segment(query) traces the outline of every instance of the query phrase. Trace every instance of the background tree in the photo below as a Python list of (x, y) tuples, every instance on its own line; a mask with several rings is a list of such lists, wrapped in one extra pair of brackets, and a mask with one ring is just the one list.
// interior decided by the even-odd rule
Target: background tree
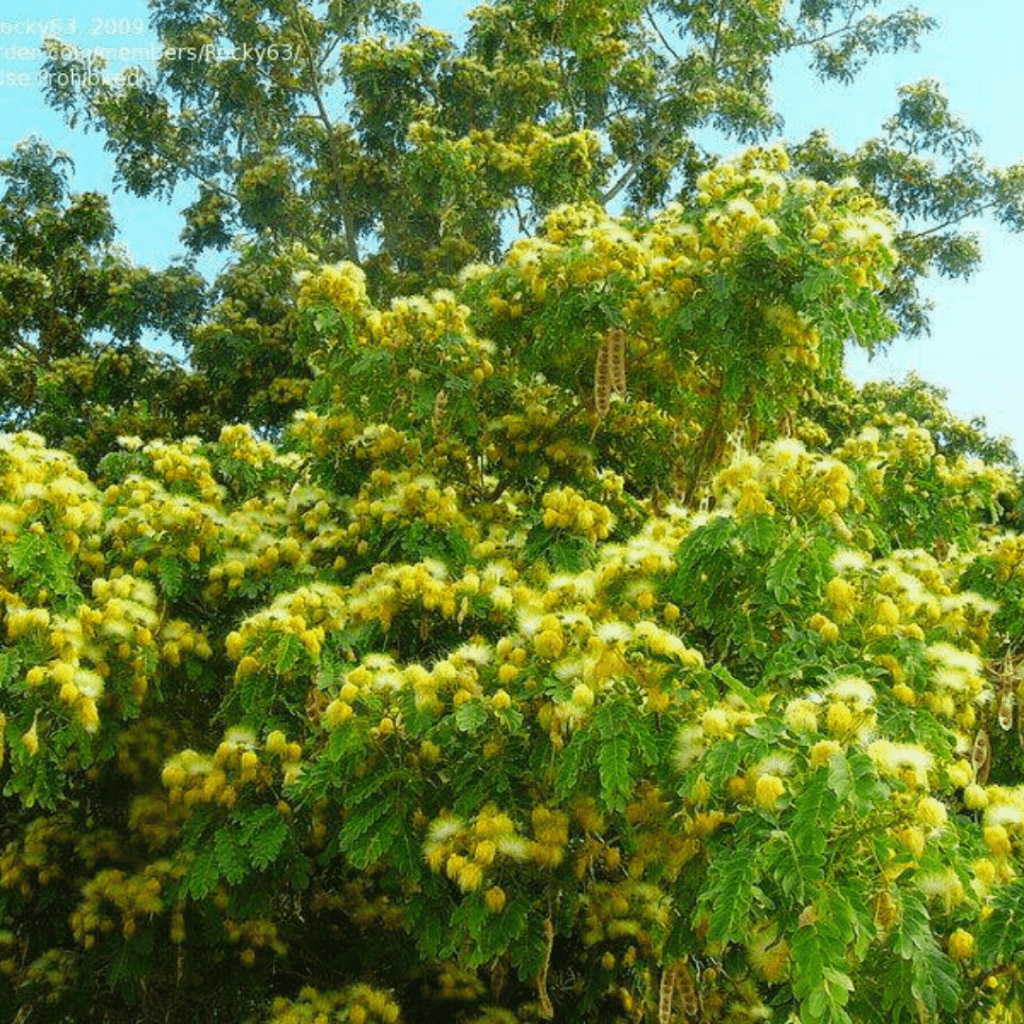
[(33, 429), (91, 466), (112, 447), (117, 434), (129, 433), (149, 437), (167, 433), (198, 432), (209, 426), (202, 411), (204, 395), (195, 378), (172, 359), (149, 350), (141, 343), (146, 331), (163, 331), (179, 343), (187, 338), (204, 305), (203, 279), (180, 265), (158, 272), (133, 266), (114, 244), (115, 228), (107, 199), (96, 193), (70, 194), (67, 155), (54, 153), (38, 139), (20, 145), (11, 158), (0, 161), (0, 300), (0, 429)]
[[(783, 55), (805, 51), (822, 79), (850, 82), (874, 54), (912, 48), (934, 22), (913, 9), (892, 9), (880, 0), (834, 0), (785, 5), (772, 0), (699, 2), (507, 2), (476, 7), (461, 50), (444, 34), (416, 25), (414, 8), (397, 3), (328, 5), (326, 11), (299, 3), (225, 2), (153, 3), (153, 25), (167, 51), (155, 80), (144, 75), (115, 88), (96, 75), (84, 90), (59, 83), (89, 79), (73, 47), (52, 46), (49, 70), (80, 73), (49, 76), (50, 103), (107, 135), (122, 184), (137, 195), (170, 195), (181, 180), (197, 183), (200, 197), (186, 212), (184, 239), (194, 253), (243, 237), (247, 253), (229, 267), (217, 286), (221, 300), (189, 342), (193, 366), (221, 382), (215, 389), (225, 418), (283, 424), (301, 401), (303, 370), (281, 338), (294, 335), (294, 296), (276, 288), (272, 297), (246, 283), (265, 271), (281, 282), (310, 255), (329, 262), (343, 258), (363, 267), (374, 300), (450, 286), (466, 264), (499, 258), (510, 236), (534, 230), (546, 213), (563, 201), (589, 201), (644, 217), (673, 197), (691, 201), (698, 176), (713, 163), (705, 128), (728, 141), (758, 141), (777, 133), (782, 121), (770, 94), (772, 69)], [(888, 286), (887, 302), (902, 330), (920, 333), (928, 322), (916, 285), (928, 268), (965, 276), (979, 259), (976, 243), (964, 224), (986, 210), (1014, 228), (1020, 226), (1022, 175), (987, 167), (974, 134), (951, 116), (936, 86), (908, 86), (882, 136), (845, 155), (819, 134), (792, 148), (797, 166), (832, 183), (850, 174), (900, 216), (896, 245), (903, 270)], [(235, 48), (243, 60), (210, 60), (213, 46)]]

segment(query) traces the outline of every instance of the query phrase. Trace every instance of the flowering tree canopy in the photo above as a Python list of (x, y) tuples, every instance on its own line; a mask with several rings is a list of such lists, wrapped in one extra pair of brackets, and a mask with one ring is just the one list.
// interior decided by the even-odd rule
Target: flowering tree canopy
[(216, 442), (122, 439), (91, 475), (33, 433), (4, 435), (0, 452), (0, 716), (3, 754), (0, 877), (0, 1000), (33, 1020), (452, 1021), (1002, 1021), (1022, 1019), (1024, 799), (1019, 639), (1024, 619), (1024, 544), (1014, 527), (1020, 482), (1009, 466), (969, 455), (980, 439), (917, 396), (935, 428), (851, 395), (840, 374), (843, 341), (877, 346), (895, 331), (883, 295), (899, 269), (892, 216), (855, 184), (802, 178), (781, 150), (755, 149), (698, 177), (694, 202), (618, 219), (589, 202), (557, 206), (497, 264), (467, 266), (450, 288), (375, 303), (362, 267), (307, 258), (296, 280), (296, 355), (309, 365), (307, 405), (273, 443), (244, 425), (225, 425)]
[[(842, 376), (845, 345), (874, 349), (927, 325), (916, 284), (928, 269), (964, 276), (979, 256), (963, 224), (983, 211), (1020, 228), (1024, 174), (989, 167), (934, 83), (905, 86), (881, 136), (846, 154), (822, 137), (769, 147), (780, 120), (768, 88), (778, 58), (804, 49), (823, 79), (850, 81), (870, 55), (914, 46), (930, 19), (876, 0), (502, 1), (474, 9), (464, 44), (416, 24), (413, 6), (397, 1), (314, 4), (277, 0), (152, 0), (153, 23), (164, 49), (157, 75), (105, 79), (74, 46), (48, 42), (48, 101), (106, 135), (122, 186), (141, 197), (195, 184), (182, 239), (192, 255), (234, 246), (234, 256), (208, 293), (185, 263), (155, 274), (129, 265), (103, 197), (71, 195), (61, 156), (28, 142), (0, 173), (0, 669), (0, 1002), (18, 1021), (489, 1024), (535, 1021), (999, 1024), (1024, 1021), (1024, 674), (1024, 550), (1020, 477), (1008, 445), (953, 417), (923, 381), (856, 389)], [(164, 330), (188, 350), (188, 369), (141, 348), (144, 330)], [(703, 145), (708, 127), (749, 148), (726, 161)]]
[[(770, 87), (781, 60), (805, 54), (821, 81), (851, 83), (874, 55), (913, 49), (935, 21), (889, 0), (714, 0), (503, 0), (473, 8), (464, 42), (417, 23), (415, 5), (393, 0), (318, 4), (289, 0), (151, 0), (152, 24), (163, 52), (156, 74), (140, 68), (113, 81), (75, 44), (50, 40), (46, 99), (71, 122), (102, 132), (115, 159), (117, 183), (136, 196), (167, 198), (189, 183), (183, 242), (193, 254), (236, 247), (186, 345), (193, 369), (202, 376), (203, 404), (223, 420), (283, 426), (306, 401), (310, 370), (293, 350), (297, 316), (290, 281), (294, 272), (345, 259), (363, 269), (372, 301), (454, 287), (467, 264), (501, 261), (510, 236), (529, 237), (559, 204), (592, 205), (648, 221), (674, 201), (690, 209), (700, 193), (699, 178), (720, 163), (713, 145), (766, 144), (784, 124)], [(850, 178), (894, 214), (892, 246), (901, 256), (881, 295), (901, 330), (920, 333), (927, 328), (927, 304), (917, 292), (923, 273), (965, 277), (979, 261), (979, 244), (967, 225), (984, 213), (1017, 230), (1024, 224), (1024, 170), (989, 166), (976, 134), (954, 115), (936, 82), (904, 86), (878, 136), (850, 153), (839, 150), (820, 132), (788, 146), (795, 169), (833, 187)]]

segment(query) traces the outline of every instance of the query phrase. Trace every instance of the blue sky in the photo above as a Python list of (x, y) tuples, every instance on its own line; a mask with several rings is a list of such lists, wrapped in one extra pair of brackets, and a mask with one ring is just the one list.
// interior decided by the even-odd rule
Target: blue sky
[[(918, 7), (940, 20), (940, 27), (925, 39), (919, 53), (877, 58), (853, 87), (822, 86), (794, 59), (779, 68), (776, 80), (778, 107), (786, 118), (785, 137), (798, 140), (816, 127), (826, 127), (837, 144), (851, 148), (873, 135), (895, 108), (897, 86), (928, 77), (943, 81), (953, 109), (981, 134), (987, 159), (1001, 165), (1024, 160), (1021, 108), (1024, 103), (1024, 5), (1018, 0), (917, 0)], [(932, 335), (914, 340), (898, 339), (887, 354), (869, 362), (861, 353), (850, 353), (847, 371), (855, 381), (903, 376), (909, 370), (949, 390), (951, 407), (961, 416), (985, 415), (992, 432), (1009, 435), (1024, 456), (1024, 321), (1017, 307), (1024, 280), (1024, 238), (985, 223), (979, 225), (986, 259), (970, 282), (928, 281), (926, 290), (935, 303)], [(75, 159), (74, 189), (110, 192), (113, 168), (100, 136), (71, 131), (44, 106), (38, 87), (21, 83), (38, 71), (39, 23), (52, 19), (65, 39), (86, 47), (142, 46), (152, 41), (145, 0), (38, 0), (6, 0), (0, 20), (0, 156), (8, 155), (17, 141), (36, 133)], [(135, 261), (161, 267), (180, 251), (177, 238), (180, 227), (173, 207), (135, 199), (120, 192), (112, 196), (122, 243)], [(455, 33), (464, 27), (464, 14), (476, 3), (423, 3), (424, 22)], [(225, 257), (204, 261), (204, 272), (215, 273)]]

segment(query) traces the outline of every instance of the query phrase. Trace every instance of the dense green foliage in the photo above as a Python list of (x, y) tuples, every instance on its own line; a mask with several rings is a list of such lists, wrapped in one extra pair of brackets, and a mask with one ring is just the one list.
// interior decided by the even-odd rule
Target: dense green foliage
[[(672, 0), (505, 0), (473, 9), (464, 43), (416, 23), (414, 6), (395, 0), (316, 4), (271, 0), (152, 0), (152, 22), (165, 53), (155, 77), (142, 69), (116, 86), (86, 72), (88, 56), (69, 44), (50, 46), (48, 100), (71, 120), (103, 133), (115, 158), (118, 183), (137, 196), (171, 197), (179, 183), (191, 183), (199, 193), (185, 212), (184, 243), (193, 254), (238, 245), (238, 255), (217, 280), (211, 308), (186, 341), (192, 368), (204, 377), (204, 404), (224, 420), (283, 426), (304, 402), (310, 374), (291, 346), (298, 325), (290, 276), (314, 263), (347, 260), (362, 267), (374, 302), (454, 285), (467, 264), (500, 259), (510, 236), (531, 234), (559, 203), (591, 203), (647, 219), (672, 201), (694, 204), (698, 177), (718, 162), (708, 136), (730, 145), (768, 142), (783, 123), (770, 91), (773, 71), (786, 55), (806, 54), (823, 81), (852, 82), (873, 55), (913, 48), (935, 22), (912, 8), (897, 9), (884, 0), (717, 0), (713, 3)], [(850, 154), (838, 150), (820, 133), (790, 147), (795, 168), (833, 185), (849, 177), (897, 214), (898, 270), (885, 285), (884, 300), (902, 330), (925, 331), (928, 307), (917, 291), (922, 273), (967, 276), (980, 258), (970, 221), (985, 212), (1015, 229), (1021, 228), (1024, 172), (988, 166), (976, 135), (953, 115), (935, 82), (906, 86), (881, 134)], [(245, 55), (243, 59), (214, 59), (204, 46)]]
[[(237, 254), (206, 305), (187, 269), (134, 270), (117, 252), (104, 199), (70, 195), (59, 161), (37, 144), (4, 163), (2, 371), (10, 381), (0, 453), (0, 1002), (31, 1022), (363, 1022), (674, 1021), (997, 1024), (1024, 1021), (1024, 675), (1024, 546), (1019, 475), (1009, 447), (950, 415), (938, 390), (919, 381), (854, 390), (841, 373), (846, 343), (872, 349), (923, 323), (915, 282), (928, 266), (964, 274), (976, 256), (956, 225), (986, 206), (1013, 224), (1020, 208), (1018, 173), (989, 170), (932, 87), (909, 89), (885, 137), (848, 156), (815, 139), (717, 161), (693, 140), (710, 123), (743, 140), (771, 133), (770, 66), (779, 54), (806, 45), (823, 76), (848, 79), (871, 52), (911, 45), (928, 21), (913, 11), (874, 17), (863, 2), (507, 3), (478, 8), (462, 52), (400, 5), (158, 1), (153, 21), (166, 45), (199, 46), (216, 39), (290, 48), (288, 58), (254, 65), (166, 58), (159, 80), (50, 96), (108, 133), (123, 184), (143, 196), (200, 177), (184, 238), (193, 251), (234, 243)], [(137, 345), (145, 327), (166, 329), (190, 348), (188, 371)], [(332, 121), (331, 88), (346, 96), (349, 122)], [(503, 246), (510, 210), (523, 236)]]
[(621, 224), (594, 207), (560, 207), (497, 267), (472, 269), (459, 290), (374, 305), (354, 264), (324, 265), (299, 279), (300, 347), (315, 376), (310, 401), (277, 447), (229, 425), (216, 443), (123, 440), (91, 479), (33, 434), (9, 435), (3, 451), (4, 849), (0, 867), (6, 997), (41, 1020), (187, 1018), (303, 1020), (618, 1020), (683, 1018), (818, 1021), (1019, 1019), (1021, 1003), (1018, 859), (1024, 824), (1015, 658), (1022, 615), (1021, 540), (998, 522), (1019, 491), (1008, 471), (936, 448), (931, 435), (904, 413), (845, 407), (860, 431), (838, 439), (791, 411), (800, 393), (838, 392), (841, 323), (868, 346), (891, 331), (877, 296), (895, 265), (888, 216), (863, 193), (792, 176), (782, 151), (754, 151), (701, 177), (699, 203)]
[(201, 412), (202, 392), (197, 380), (168, 357), (149, 351), (139, 342), (146, 330), (165, 331), (173, 341), (184, 342), (204, 305), (202, 279), (180, 266), (157, 272), (133, 266), (114, 244), (115, 228), (106, 197), (93, 193), (69, 195), (68, 156), (54, 153), (37, 139), (20, 144), (13, 157), (0, 163), (0, 429), (31, 428), (89, 462), (113, 445), (117, 434), (129, 432), (152, 436), (211, 429)]

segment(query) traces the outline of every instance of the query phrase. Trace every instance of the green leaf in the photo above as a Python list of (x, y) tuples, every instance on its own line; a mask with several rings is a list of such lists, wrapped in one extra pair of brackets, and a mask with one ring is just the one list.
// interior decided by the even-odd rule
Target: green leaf
[(740, 537), (751, 551), (760, 554), (767, 554), (775, 550), (778, 542), (778, 529), (774, 517), (763, 513), (759, 513), (751, 516), (742, 523), (738, 532)]
[(510, 943), (510, 952), (512, 964), (517, 970), (520, 980), (529, 983), (533, 983), (546, 961), (547, 949), (547, 939), (544, 932), (544, 917), (528, 906), (525, 925), (518, 937)]
[(197, 900), (202, 900), (215, 888), (220, 879), (217, 852), (212, 848), (197, 854), (191, 864), (184, 878), (183, 885), (184, 892)]
[(247, 862), (242, 848), (238, 845), (237, 840), (232, 830), (223, 827), (214, 834), (213, 844), (219, 876), (233, 885), (241, 881), (246, 873)]
[(700, 898), (701, 904), (710, 908), (711, 920), (709, 939), (715, 942), (745, 942), (750, 934), (753, 905), (764, 903), (764, 895), (756, 884), (761, 875), (756, 848), (739, 847), (729, 851), (720, 850), (709, 866), (706, 886)]
[(799, 852), (789, 832), (779, 832), (775, 833), (764, 849), (764, 861), (766, 873), (772, 878), (791, 902), (797, 906), (802, 906), (811, 901), (824, 878), (824, 854), (814, 856)]
[(167, 556), (156, 560), (155, 569), (163, 591), (167, 598), (174, 600), (179, 597), (183, 589), (186, 576), (185, 565), (182, 560), (173, 556)]
[(487, 723), (488, 717), (487, 711), (480, 701), (472, 700), (460, 705), (456, 710), (454, 716), (459, 731), (472, 734), (483, 725)]
[(1024, 879), (1018, 878), (1001, 888), (994, 899), (992, 913), (982, 924), (977, 935), (977, 956), (979, 964), (989, 970), (999, 965), (1024, 961)]
[(288, 836), (288, 824), (274, 807), (264, 807), (239, 818), (240, 829), (240, 842), (247, 851), (249, 860), (254, 868), (263, 869), (277, 858)]
[(292, 634), (283, 634), (277, 644), (276, 671), (282, 675), (291, 671), (308, 657), (308, 653), (299, 638)]
[(627, 736), (619, 735), (612, 739), (604, 741), (599, 748), (598, 755), (599, 776), (601, 785), (601, 798), (605, 808), (610, 811), (620, 811), (624, 809), (633, 790), (633, 781), (630, 769), (630, 743)]
[(828, 786), (839, 800), (849, 804), (858, 816), (866, 815), (876, 803), (888, 796), (888, 788), (877, 779), (873, 763), (869, 757), (861, 752), (853, 751), (848, 756), (841, 752), (832, 756), (828, 766)]
[(801, 579), (800, 572), (804, 557), (804, 551), (798, 542), (793, 542), (769, 563), (766, 579), (767, 586), (778, 604), (787, 604), (798, 596)]
[(907, 890), (903, 895), (900, 918), (893, 930), (893, 950), (903, 958), (910, 958), (919, 953), (934, 941), (931, 931), (928, 914), (922, 894)]
[(720, 741), (715, 743), (700, 761), (700, 768), (704, 773), (712, 789), (718, 789), (724, 785), (725, 781), (736, 773), (742, 758), (742, 752), (734, 742)]
[(795, 845), (801, 856), (820, 857), (824, 852), (834, 816), (839, 804), (837, 796), (829, 787), (829, 768), (820, 767), (793, 800), (794, 815), (790, 831)]
[(827, 920), (797, 927), (791, 938), (791, 954), (794, 974), (793, 992), (801, 1002), (801, 1020), (813, 1024), (847, 1024), (851, 1018), (844, 1008), (854, 985), (846, 972), (845, 943), (840, 930)]
[(386, 799), (374, 799), (352, 808), (348, 817), (338, 836), (338, 849), (345, 853), (358, 845), (365, 835), (373, 829), (382, 818), (394, 811), (393, 802)]
[(757, 707), (757, 696), (752, 690), (739, 680), (722, 664), (714, 664), (709, 671), (714, 678), (725, 686), (728, 691), (740, 697), (751, 707)]
[(397, 811), (381, 819), (377, 827), (366, 837), (366, 842), (357, 845), (349, 852), (349, 861), (357, 870), (361, 870), (375, 863), (388, 853), (401, 830), (409, 827), (407, 821)]
[(4, 651), (0, 653), (0, 687), (7, 685), (11, 680), (15, 678), (21, 666), (21, 662), (16, 652), (10, 651)]
[(910, 961), (911, 966), (910, 977), (911, 995), (933, 1014), (940, 1008), (954, 1010), (959, 1001), (960, 989), (955, 966), (950, 958), (941, 950), (933, 933), (924, 895), (918, 892), (907, 891), (903, 893), (901, 917), (893, 932), (893, 949), (901, 957)]
[(6, 550), (8, 563), (15, 574), (21, 577), (27, 577), (36, 569), (37, 563), (42, 559), (43, 540), (41, 536), (28, 532), (23, 532)]
[(571, 796), (576, 789), (581, 771), (586, 760), (591, 757), (593, 748), (592, 731), (586, 728), (581, 728), (575, 732), (568, 744), (564, 747), (558, 760), (558, 768), (554, 786), (555, 799), (560, 802)]

